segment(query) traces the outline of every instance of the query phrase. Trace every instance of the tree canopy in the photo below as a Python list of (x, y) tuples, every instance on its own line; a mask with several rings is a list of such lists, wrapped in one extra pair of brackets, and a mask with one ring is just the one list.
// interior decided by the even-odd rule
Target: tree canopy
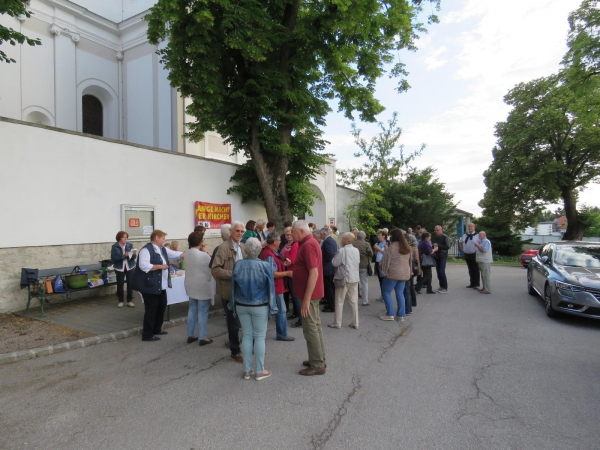
[(350, 206), (347, 214), (353, 226), (357, 226), (369, 234), (374, 234), (378, 228), (400, 227), (405, 229), (418, 224), (430, 230), (438, 224), (448, 228), (456, 223), (458, 216), (455, 211), (456, 205), (453, 201), (453, 195), (447, 192), (444, 184), (435, 177), (435, 169), (428, 167), (421, 170), (414, 168), (411, 164), (424, 151), (425, 145), (405, 156), (403, 146), (396, 146), (402, 132), (397, 123), (397, 115), (395, 112), (386, 125), (379, 123), (381, 132), (368, 141), (361, 137), (361, 131), (353, 124), (353, 134), (359, 150), (354, 156), (361, 159), (366, 158), (367, 162), (359, 167), (338, 171), (338, 183), (348, 186), (357, 186), (361, 193)]
[[(11, 28), (6, 27), (0, 24), (0, 45), (7, 42), (14, 46), (18, 43), (22, 44), (26, 42), (29, 46), (41, 45), (41, 41), (38, 39), (32, 39), (17, 31)], [(30, 19), (31, 13), (25, 8), (29, 5), (29, 0), (0, 0), (0, 14), (6, 14), (13, 17), (24, 16)], [(0, 62), (13, 63), (17, 61), (13, 58), (9, 58), (7, 54), (4, 51), (0, 50)]]
[[(375, 82), (393, 62), (389, 75), (399, 78), (398, 90), (405, 90), (408, 86), (403, 65), (397, 58), (397, 51), (404, 48), (413, 49), (417, 33), (425, 30), (417, 18), (423, 3), (432, 3), (439, 8), (439, 0), (360, 0), (346, 1), (253, 0), (159, 0), (147, 18), (149, 41), (155, 44), (164, 41), (166, 45), (158, 52), (169, 71), (169, 79), (191, 103), (186, 111), (197, 119), (190, 126), (189, 136), (193, 141), (202, 139), (206, 131), (214, 130), (250, 160), (238, 170), (233, 180), (240, 183), (230, 191), (241, 192), (244, 201), (259, 199), (263, 201), (269, 218), (279, 225), (312, 204), (310, 181), (326, 161), (321, 129), (330, 110), (329, 101), (336, 99), (340, 109), (348, 118), (358, 111), (361, 120), (372, 121), (383, 108), (375, 96)], [(428, 20), (434, 23), (438, 19), (432, 15)]]
[(571, 89), (562, 76), (556, 75), (519, 84), (505, 96), (505, 102), (513, 107), (506, 121), (496, 124), (497, 145), (493, 150), (493, 162), (484, 173), (487, 190), (480, 204), (484, 209), (485, 215), (495, 217), (515, 217), (516, 225), (522, 228), (535, 221), (548, 203), (554, 203), (562, 198), (569, 226), (564, 239), (581, 239), (585, 225), (578, 220), (577, 203), (578, 190), (597, 179), (600, 172), (600, 149), (599, 108), (600, 96), (594, 83), (588, 83), (585, 91)]

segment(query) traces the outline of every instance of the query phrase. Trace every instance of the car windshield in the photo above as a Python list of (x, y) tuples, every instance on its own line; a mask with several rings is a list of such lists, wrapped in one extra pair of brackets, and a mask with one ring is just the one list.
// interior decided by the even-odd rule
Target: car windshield
[(600, 246), (596, 247), (578, 246), (557, 246), (555, 256), (555, 263), (560, 265), (590, 268), (600, 268)]

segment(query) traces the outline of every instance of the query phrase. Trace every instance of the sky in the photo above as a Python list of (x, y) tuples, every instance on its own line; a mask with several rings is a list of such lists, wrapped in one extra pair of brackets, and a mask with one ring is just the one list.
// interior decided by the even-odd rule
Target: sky
[[(492, 150), (495, 144), (494, 127), (497, 122), (506, 120), (509, 110), (502, 98), (517, 84), (555, 73), (560, 69), (560, 62), (567, 48), (568, 14), (580, 5), (581, 0), (441, 0), (440, 23), (428, 26), (428, 34), (420, 35), (416, 52), (403, 51), (398, 55), (408, 71), (409, 91), (400, 94), (395, 91), (397, 81), (384, 77), (377, 84), (377, 97), (387, 109), (378, 116), (378, 121), (387, 123), (394, 111), (398, 112), (398, 122), (403, 131), (400, 141), (406, 154), (426, 144), (425, 151), (413, 163), (418, 168), (432, 166), (437, 169), (437, 176), (455, 196), (459, 208), (480, 216), (482, 211), (478, 204), (485, 192), (483, 173), (492, 161)], [(353, 156), (357, 149), (351, 134), (351, 122), (340, 113), (331, 113), (328, 117), (324, 138), (331, 143), (326, 149), (337, 159), (337, 169), (353, 167), (365, 163)], [(580, 203), (600, 207), (600, 186), (594, 185), (580, 193)], [(377, 124), (361, 123), (356, 117), (363, 136), (368, 139), (378, 133)], [(431, 7), (426, 3), (424, 13), (431, 13)]]

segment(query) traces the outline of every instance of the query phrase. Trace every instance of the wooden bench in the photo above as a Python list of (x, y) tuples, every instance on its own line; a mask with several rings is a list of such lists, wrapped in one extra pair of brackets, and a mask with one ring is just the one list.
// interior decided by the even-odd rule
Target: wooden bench
[[(40, 301), (41, 317), (44, 317), (44, 305), (50, 303), (48, 297), (59, 295), (65, 295), (70, 298), (71, 293), (87, 291), (91, 289), (95, 290), (102, 287), (113, 286), (117, 284), (116, 282), (106, 283), (102, 285), (91, 288), (87, 286), (79, 289), (70, 289), (65, 281), (64, 286), (64, 292), (46, 293), (45, 281), (48, 277), (55, 276), (64, 276), (72, 274), (75, 267), (61, 267), (63, 268), (41, 269), (33, 269), (37, 271), (37, 278), (29, 278), (27, 283), (28, 297), (26, 312), (28, 312), (32, 299), (36, 298)], [(82, 265), (76, 266), (88, 273), (93, 272), (102, 272), (102, 264), (98, 263), (94, 264)], [(22, 268), (22, 271), (31, 271), (31, 269)]]

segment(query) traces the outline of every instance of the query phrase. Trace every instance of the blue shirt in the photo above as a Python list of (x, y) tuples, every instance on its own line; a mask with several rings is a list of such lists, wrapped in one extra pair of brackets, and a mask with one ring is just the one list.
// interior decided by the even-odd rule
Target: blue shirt
[[(378, 252), (376, 256), (376, 262), (378, 263), (382, 261), (383, 257), (383, 252)], [(386, 241), (381, 241), (376, 244), (377, 245), (383, 250), (385, 250), (385, 245)]]

